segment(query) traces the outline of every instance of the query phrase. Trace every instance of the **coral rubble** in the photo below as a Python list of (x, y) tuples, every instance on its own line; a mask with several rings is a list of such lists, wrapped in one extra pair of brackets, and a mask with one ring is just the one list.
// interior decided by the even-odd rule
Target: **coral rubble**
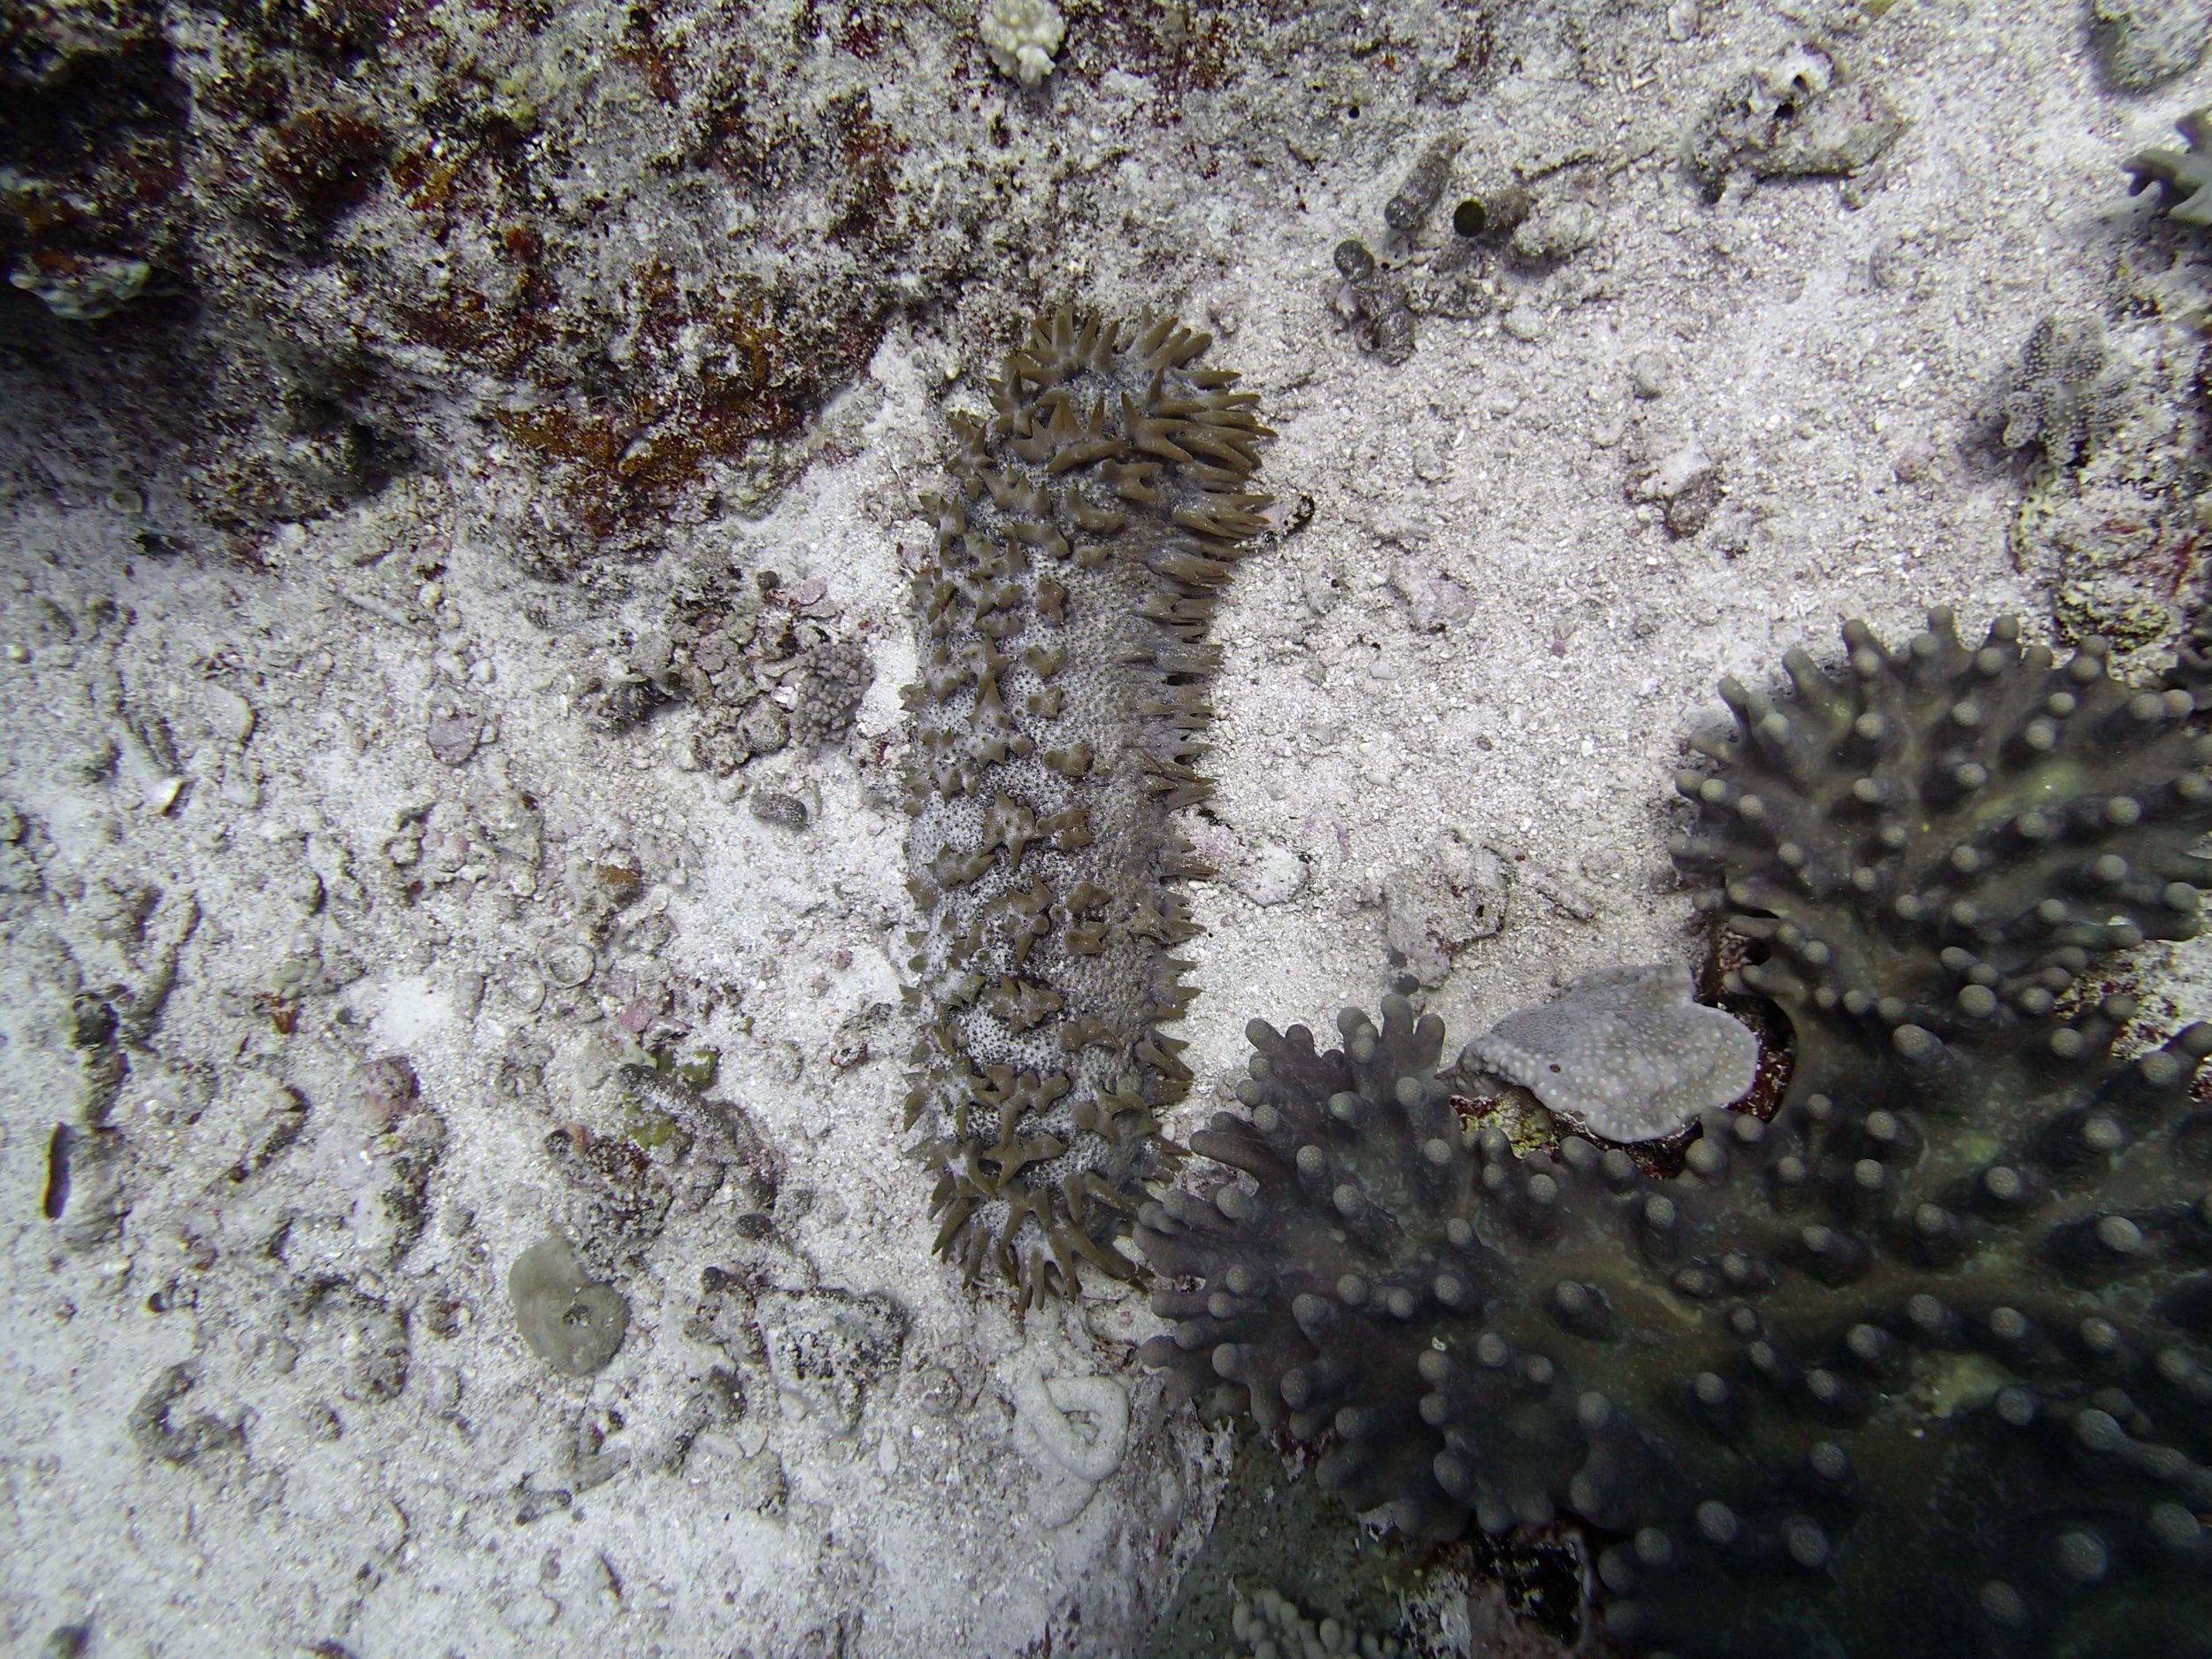
[(2212, 139), (2212, 109), (2191, 111), (2175, 123), (2176, 130), (2184, 142), (2181, 148), (2162, 147), (2138, 152), (2124, 165), (2131, 176), (2131, 196), (2156, 184), (2160, 210), (2171, 219), (2193, 225), (2212, 224), (2212, 197), (2205, 188), (2212, 180), (2212, 157), (2207, 157), (2208, 141)]
[(2015, 561), (2034, 587), (2048, 590), (2057, 638), (2071, 642), (2101, 634), (2118, 654), (2171, 647), (2203, 580), (2196, 503), (2212, 477), (2206, 456), (2202, 402), (2196, 395), (2199, 297), (2152, 259), (2134, 272), (2125, 321), (2109, 328), (2093, 317), (2047, 315), (2027, 335), (2017, 368), (1984, 413), (2001, 449), (2027, 452), (2022, 496), (2007, 535)]
[(816, 650), (798, 687), (789, 725), (792, 739), (805, 749), (841, 742), (850, 730), (872, 675), (872, 666), (864, 648), (848, 641), (826, 645)]
[(1190, 997), (1172, 948), (1197, 932), (1172, 884), (1202, 869), (1170, 825), (1170, 814), (1208, 793), (1193, 765), (1218, 653), (1205, 639), (1217, 591), (1261, 522), (1248, 485), (1264, 431), (1231, 372), (1194, 366), (1209, 339), (1166, 319), (1119, 322), (1062, 314), (1037, 324), (993, 384), (989, 420), (956, 420), (951, 489), (930, 503), (940, 526), (935, 557), (915, 583), (922, 634), (918, 681), (904, 693), (916, 724), (909, 786), (910, 886), (926, 920), (911, 964), (923, 1028), (907, 1122), (930, 1127), (923, 1156), (937, 1167), (938, 1248), (975, 1277), (995, 1268), (1030, 1305), (1047, 1294), (1073, 1294), (1082, 1264), (1125, 1279), (1136, 1268), (1114, 1243), (1172, 1148), (1159, 1136), (1156, 1113), (1182, 1094), (1189, 1075), (1156, 1023), (1176, 1016)]
[(1893, 145), (1906, 124), (1897, 108), (1878, 90), (1849, 78), (1831, 53), (1806, 44), (1740, 74), (1709, 108), (1688, 139), (1687, 162), (1710, 199), (1718, 200), (1732, 175), (1740, 173), (1762, 180), (1854, 175), (1874, 163)]
[(1412, 1533), (1532, 1535), (1566, 1516), (1594, 1535), (1606, 1629), (1631, 1650), (1690, 1655), (2121, 1655), (2203, 1651), (2212, 1553), (2199, 1518), (2212, 1497), (2212, 1153), (2192, 1089), (2212, 1025), (2124, 1058), (2135, 1004), (2083, 984), (2092, 964), (2146, 937), (2189, 934), (2211, 869), (2187, 850), (2212, 818), (2192, 660), (2159, 687), (2116, 685), (2094, 649), (2060, 664), (2004, 621), (1970, 649), (1944, 615), (1897, 651), (1853, 623), (1840, 674), (1793, 651), (1786, 698), (1724, 686), (1740, 732), (1703, 744), (1714, 769), (1679, 780), (1701, 820), (1677, 856), (1712, 873), (1748, 958), (1735, 982), (1775, 999), (1795, 1026), (1794, 1075), (1775, 1118), (1709, 1111), (1671, 1178), (1577, 1135), (1524, 1157), (1495, 1130), (1463, 1127), (1440, 1059), (1443, 1025), (1389, 998), (1381, 1026), (1348, 1009), (1338, 1048), (1256, 1021), (1243, 1114), (1222, 1113), (1191, 1144), (1236, 1178), (1147, 1205), (1137, 1233), (1172, 1327), (1145, 1355), (1202, 1400), (1317, 1448), (1320, 1481)]
[(1586, 975), (1564, 995), (1545, 1004), (1511, 1013), (1463, 1052), (1463, 1064), (1497, 1074), (1530, 1089), (1546, 1106), (1609, 1141), (1640, 1141), (1672, 1136), (1707, 1110), (1729, 1105), (1750, 1091), (1757, 1069), (1757, 1043), (1750, 1031), (1731, 1015), (1694, 1002), (1691, 975), (1679, 963), (1615, 967)]

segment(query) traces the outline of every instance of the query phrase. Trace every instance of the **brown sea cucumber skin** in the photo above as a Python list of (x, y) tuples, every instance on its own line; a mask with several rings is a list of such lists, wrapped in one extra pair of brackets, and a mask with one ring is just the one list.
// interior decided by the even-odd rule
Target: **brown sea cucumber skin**
[(919, 634), (918, 680), (903, 694), (914, 724), (908, 784), (910, 886), (923, 919), (909, 968), (920, 1023), (906, 1124), (927, 1129), (919, 1154), (935, 1170), (936, 1247), (974, 1280), (995, 1274), (1015, 1289), (1020, 1307), (1079, 1293), (1084, 1267), (1126, 1280), (1139, 1269), (1118, 1248), (1151, 1179), (1180, 1155), (1161, 1134), (1158, 1113), (1183, 1095), (1190, 1076), (1158, 1024), (1178, 1017), (1192, 995), (1173, 948), (1198, 932), (1175, 887), (1203, 870), (1174, 827), (1172, 814), (1209, 792), (1194, 767), (1219, 653), (1206, 636), (1222, 584), (1258, 533), (1267, 498), (1247, 489), (1266, 432), (1233, 373), (1194, 366), (1210, 340), (1168, 319), (1106, 320), (1063, 312), (1037, 323), (990, 388), (995, 413), (984, 421), (955, 417), (949, 488), (926, 503), (939, 523), (935, 554), (914, 582)]

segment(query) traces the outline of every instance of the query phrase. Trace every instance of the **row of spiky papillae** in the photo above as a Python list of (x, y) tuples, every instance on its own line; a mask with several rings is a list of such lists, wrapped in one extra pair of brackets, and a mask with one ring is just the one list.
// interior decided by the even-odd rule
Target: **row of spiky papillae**
[(1202, 872), (1170, 816), (1207, 793), (1195, 767), (1219, 654), (1206, 637), (1217, 595), (1267, 500), (1246, 490), (1265, 432), (1232, 373), (1193, 366), (1209, 340), (1171, 321), (1080, 319), (1065, 311), (1036, 326), (990, 388), (995, 412), (986, 423), (956, 419), (951, 490), (929, 503), (939, 525), (935, 557), (914, 584), (921, 631), (918, 681), (905, 692), (914, 726), (909, 783), (910, 887), (925, 918), (910, 965), (922, 1031), (906, 1122), (929, 1130), (919, 1153), (940, 1172), (933, 1200), (938, 1248), (974, 1279), (994, 1272), (1016, 1288), (1021, 1306), (1078, 1292), (1084, 1266), (1125, 1279), (1138, 1270), (1118, 1247), (1149, 1181), (1177, 1153), (1159, 1133), (1158, 1112), (1182, 1095), (1190, 1075), (1158, 1023), (1178, 1017), (1191, 995), (1172, 948), (1198, 932), (1173, 884)]
[(2108, 1047), (2134, 1009), (2115, 1001), (1973, 1070), (1930, 1068), (1877, 1093), (1801, 1095), (1770, 1125), (1748, 1115), (1709, 1113), (1678, 1178), (1657, 1180), (1579, 1137), (1524, 1158), (1494, 1130), (1464, 1133), (1435, 1071), (1443, 1030), (1391, 999), (1381, 1030), (1348, 1009), (1340, 1049), (1255, 1022), (1246, 1117), (1223, 1113), (1192, 1144), (1245, 1179), (1146, 1206), (1137, 1240), (1158, 1272), (1186, 1282), (1153, 1296), (1173, 1326), (1144, 1351), (1202, 1401), (1319, 1448), (1318, 1479), (1412, 1533), (1448, 1538), (1471, 1521), (1498, 1534), (1575, 1517), (1598, 1533), (1605, 1626), (1632, 1650), (1733, 1659), (1895, 1659), (2200, 1653), (2212, 1620), (2212, 1550), (2196, 1515), (2212, 1505), (2212, 1130), (2189, 1093), (2212, 1029), (2200, 1025), (2130, 1064)]
[(1720, 879), (1701, 900), (1763, 958), (1742, 968), (1737, 984), (1778, 1002), (1794, 1026), (1797, 1094), (1829, 1088), (1833, 1068), (1869, 1054), (1932, 1064), (1954, 1049), (1998, 1053), (2044, 1029), (2058, 1000), (2091, 964), (2146, 939), (2193, 936), (2212, 863), (2190, 850), (2212, 821), (2201, 691), (2181, 682), (2131, 687), (2109, 674), (2101, 641), (2092, 641), (2062, 664), (2044, 646), (2023, 646), (2016, 620), (2000, 618), (1978, 649), (1962, 644), (1946, 610), (1901, 650), (1891, 651), (1860, 621), (1844, 625), (1847, 662), (1833, 674), (1797, 649), (1784, 659), (1794, 695), (1780, 703), (1730, 680), (1720, 687), (1740, 726), (1731, 737), (1693, 740), (1717, 766), (1678, 773), (1678, 789), (1701, 806), (1695, 828), (1672, 849), (1686, 871)]

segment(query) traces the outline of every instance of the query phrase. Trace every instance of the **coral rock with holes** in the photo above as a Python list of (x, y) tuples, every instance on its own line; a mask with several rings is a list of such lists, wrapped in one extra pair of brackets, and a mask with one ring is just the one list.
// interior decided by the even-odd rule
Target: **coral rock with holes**
[(1220, 588), (1263, 523), (1248, 484), (1265, 431), (1233, 373), (1195, 365), (1210, 341), (1169, 320), (1109, 321), (1065, 312), (1036, 325), (992, 385), (988, 419), (956, 419), (950, 489), (929, 503), (940, 524), (935, 557), (915, 582), (921, 631), (918, 681), (903, 694), (915, 724), (909, 782), (910, 887), (925, 921), (910, 964), (922, 1029), (906, 1120), (928, 1130), (920, 1153), (936, 1170), (937, 1248), (975, 1279), (995, 1274), (1015, 1287), (1021, 1307), (1079, 1291), (1085, 1269), (1125, 1280), (1137, 1267), (1118, 1247), (1151, 1178), (1176, 1155), (1159, 1132), (1158, 1112), (1182, 1096), (1190, 1075), (1158, 1023), (1177, 1018), (1191, 995), (1173, 948), (1197, 932), (1175, 884), (1205, 871), (1172, 826), (1171, 813), (1208, 793), (1194, 762), (1219, 654), (1206, 637)]
[(1756, 1077), (1757, 1040), (1740, 1022), (1722, 1010), (1696, 1004), (1688, 968), (1678, 963), (1617, 966), (1586, 974), (1558, 999), (1510, 1014), (1463, 1050), (1462, 1066), (1502, 1077), (1532, 1091), (1546, 1107), (1608, 1141), (1635, 1142), (1670, 1137), (1692, 1124), (1703, 1110), (1728, 1105), (1748, 1093)]
[(1139, 1235), (1172, 1326), (1145, 1354), (1214, 1409), (1243, 1411), (1320, 1450), (1319, 1479), (1416, 1534), (1540, 1529), (1570, 1517), (1593, 1535), (1604, 1626), (1628, 1650), (1688, 1655), (2101, 1655), (2202, 1652), (2212, 1610), (2212, 1547), (2198, 1517), (2212, 1502), (2212, 1121), (2191, 1096), (2212, 1026), (2194, 1025), (2131, 1061), (2115, 1052), (2134, 1004), (2082, 993), (2084, 971), (2143, 936), (2190, 933), (2208, 868), (2186, 850), (2212, 817), (2196, 700), (2184, 685), (2116, 686), (2093, 650), (2062, 664), (2003, 622), (1970, 649), (1939, 612), (1928, 633), (1894, 652), (1855, 624), (1839, 674), (1793, 652), (1791, 697), (1726, 688), (1742, 728), (1686, 786), (1701, 820), (1678, 856), (1715, 875), (1754, 957), (1740, 979), (1777, 1000), (1795, 1025), (1795, 1072), (1776, 1118), (1710, 1111), (1671, 1179), (1578, 1136), (1523, 1157), (1494, 1130), (1464, 1132), (1436, 1071), (1443, 1028), (1394, 998), (1380, 1028), (1347, 1010), (1339, 1049), (1256, 1022), (1245, 1115), (1223, 1113), (1192, 1144), (1240, 1179), (1147, 1207)]

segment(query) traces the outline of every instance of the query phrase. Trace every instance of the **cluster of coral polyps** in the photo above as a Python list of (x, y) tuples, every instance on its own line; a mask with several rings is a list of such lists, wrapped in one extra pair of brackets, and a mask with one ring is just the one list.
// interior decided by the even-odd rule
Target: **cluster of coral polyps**
[(2115, 680), (2095, 640), (2061, 664), (2045, 646), (2022, 647), (2016, 621), (2001, 618), (1978, 649), (1959, 641), (1948, 611), (1936, 611), (1926, 631), (1892, 652), (1862, 622), (1846, 624), (1844, 673), (1832, 676), (1801, 649), (1784, 658), (1793, 695), (1786, 707), (1730, 680), (1720, 687), (1740, 728), (1733, 736), (1693, 740), (1715, 766), (1677, 774), (1677, 789), (1701, 805), (1697, 826), (1672, 849), (1687, 871), (1719, 878), (1702, 901), (1767, 955), (1742, 971), (1742, 984), (1779, 1002), (1793, 1025), (1801, 1094), (1863, 1051), (1885, 1057), (1887, 1067), (1939, 1064), (1947, 1048), (2008, 1049), (2047, 1026), (2060, 999), (2094, 961), (2151, 938), (2192, 937), (2199, 926), (2199, 887), (2212, 886), (2212, 864), (2190, 850), (2212, 821), (2195, 683), (2137, 687)]
[(1170, 1194), (1142, 1211), (1138, 1243), (1164, 1283), (1154, 1306), (1174, 1323), (1145, 1353), (1212, 1409), (1248, 1413), (1318, 1451), (1317, 1479), (1407, 1531), (1435, 1537), (1578, 1523), (1594, 1538), (1606, 1628), (1632, 1650), (1686, 1655), (2098, 1655), (2203, 1652), (2212, 1621), (2212, 1118), (2191, 1094), (2212, 1025), (2123, 1058), (2135, 1005), (2083, 987), (2090, 965), (2145, 936), (2191, 933), (2207, 869), (2186, 850), (2212, 817), (2190, 685), (2116, 686), (2093, 648), (2061, 664), (2005, 623), (1970, 650), (1943, 616), (1899, 652), (1854, 625), (1839, 675), (1793, 653), (1785, 698), (1727, 688), (1741, 728), (1684, 787), (1701, 805), (1682, 859), (1714, 874), (1754, 956), (1741, 981), (1778, 999), (1795, 1025), (1796, 1072), (1776, 1118), (1710, 1111), (1671, 1179), (1579, 1136), (1523, 1156), (1495, 1130), (1463, 1126), (1441, 1078), (1442, 1026), (1393, 999), (1380, 1027), (1347, 1010), (1338, 1048), (1256, 1022), (1242, 1105), (1192, 1141), (1233, 1179)]
[(1217, 596), (1267, 501), (1246, 490), (1265, 432), (1232, 372), (1194, 366), (1210, 340), (1171, 321), (1081, 319), (1065, 311), (1036, 326), (990, 388), (995, 411), (987, 421), (956, 420), (951, 490), (929, 503), (940, 525), (935, 556), (914, 585), (921, 635), (918, 682), (905, 693), (915, 726), (908, 780), (910, 883), (925, 921), (910, 964), (923, 1029), (906, 1122), (929, 1129), (921, 1154), (936, 1170), (937, 1247), (974, 1278), (993, 1272), (1016, 1286), (1022, 1305), (1077, 1291), (1084, 1267), (1126, 1279), (1137, 1271), (1117, 1242), (1172, 1148), (1158, 1133), (1158, 1111), (1182, 1096), (1190, 1075), (1157, 1024), (1178, 1016), (1192, 995), (1172, 948), (1198, 933), (1175, 885), (1204, 872), (1170, 818), (1208, 791), (1194, 766), (1219, 652), (1206, 638)]

